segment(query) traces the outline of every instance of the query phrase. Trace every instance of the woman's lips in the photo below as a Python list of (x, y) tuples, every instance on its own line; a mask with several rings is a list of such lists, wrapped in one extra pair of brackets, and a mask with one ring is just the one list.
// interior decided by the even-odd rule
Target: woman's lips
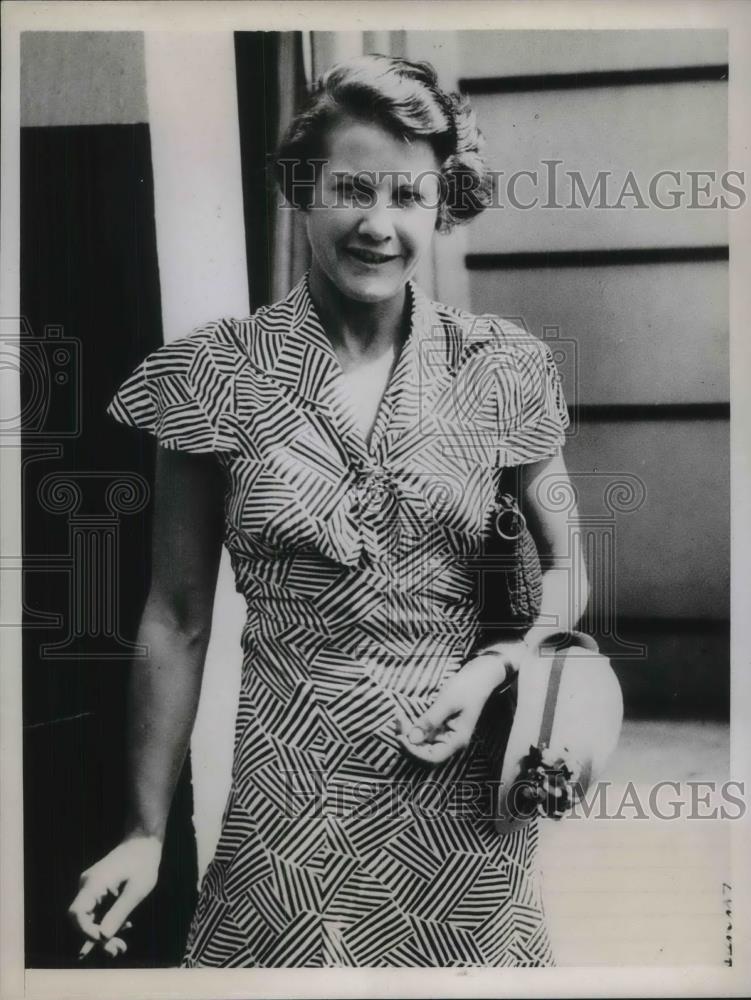
[(376, 266), (382, 265), (398, 259), (398, 255), (385, 254), (378, 252), (354, 247), (350, 247), (345, 249), (349, 255), (359, 262), (367, 265)]

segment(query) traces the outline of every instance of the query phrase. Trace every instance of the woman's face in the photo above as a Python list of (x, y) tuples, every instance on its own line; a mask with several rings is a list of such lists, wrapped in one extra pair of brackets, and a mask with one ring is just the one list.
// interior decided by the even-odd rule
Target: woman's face
[(397, 296), (414, 272), (420, 259), (430, 246), (435, 229), (440, 186), (437, 172), (439, 164), (429, 143), (421, 138), (409, 142), (399, 139), (379, 125), (345, 117), (327, 132), (326, 161), (318, 172), (315, 201), (306, 211), (308, 232), (313, 258), (311, 269), (319, 277), (326, 277), (342, 295), (360, 302), (382, 302)]

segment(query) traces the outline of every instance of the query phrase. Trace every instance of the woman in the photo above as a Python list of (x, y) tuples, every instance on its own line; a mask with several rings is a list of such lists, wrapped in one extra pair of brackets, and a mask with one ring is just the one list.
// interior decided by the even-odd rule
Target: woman
[[(152, 584), (137, 639), (151, 648), (150, 660), (134, 670), (131, 687), (129, 822), (122, 843), (85, 873), (71, 913), (83, 933), (115, 953), (123, 948), (115, 932), (156, 881), (170, 800), (187, 748), (197, 705), (222, 541), (230, 552), (237, 585), (248, 605), (231, 787), (216, 853), (203, 879), (183, 966), (434, 966), (543, 965), (552, 962), (534, 868), (535, 824), (504, 838), (492, 826), (487, 790), (495, 776), (473, 732), (486, 701), (550, 629), (536, 624), (524, 640), (470, 657), (479, 629), (471, 558), (484, 550), (501, 469), (521, 466), (525, 509), (541, 552), (570, 566), (569, 517), (547, 509), (537, 496), (540, 477), (568, 478), (560, 452), (568, 417), (549, 348), (527, 333), (492, 316), (479, 317), (430, 301), (410, 279), (436, 233), (475, 216), (489, 201), (490, 187), (472, 111), (459, 97), (441, 92), (430, 65), (370, 55), (340, 65), (326, 73), (282, 142), (276, 165), (285, 196), (305, 214), (312, 255), (311, 269), (285, 299), (243, 320), (222, 319), (150, 354), (122, 386), (108, 409), (115, 418), (158, 437)], [(571, 629), (582, 612), (569, 598), (566, 573), (545, 573), (540, 619)], [(108, 889), (117, 897), (99, 923), (93, 913)]]

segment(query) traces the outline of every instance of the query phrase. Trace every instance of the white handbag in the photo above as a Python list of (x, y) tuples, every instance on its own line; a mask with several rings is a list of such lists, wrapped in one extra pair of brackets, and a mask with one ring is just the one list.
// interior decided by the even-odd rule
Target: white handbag
[(497, 752), (491, 758), (500, 777), (495, 823), (499, 832), (508, 834), (525, 825), (536, 815), (561, 817), (602, 773), (618, 742), (623, 718), (623, 703), (620, 685), (608, 658), (603, 655), (592, 638), (580, 632), (562, 632), (548, 638), (522, 663), (516, 678), (516, 704), (508, 739), (497, 745)]

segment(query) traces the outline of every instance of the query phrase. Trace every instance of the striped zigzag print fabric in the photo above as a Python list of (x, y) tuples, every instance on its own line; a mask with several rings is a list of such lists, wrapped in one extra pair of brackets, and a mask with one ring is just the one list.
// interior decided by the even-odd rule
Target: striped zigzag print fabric
[(395, 737), (395, 705), (413, 719), (427, 708), (474, 643), (478, 625), (471, 560), (481, 558), (501, 469), (551, 456), (564, 442), (568, 415), (550, 348), (520, 328), (492, 316), (475, 316), (431, 301), (410, 281), (411, 327), (379, 406), (370, 442), (366, 445), (342, 391), (342, 370), (313, 306), (306, 274), (285, 299), (242, 320), (222, 319), (152, 352), (123, 383), (107, 409), (113, 418), (156, 435), (162, 447), (215, 454), (226, 473), (225, 542), (247, 611), (231, 787), (216, 853), (204, 877), (183, 960), (185, 967), (431, 967), (535, 966), (552, 964), (535, 863), (536, 824), (504, 838), (492, 826), (494, 775), (480, 740), (444, 764), (429, 768), (404, 756)]

